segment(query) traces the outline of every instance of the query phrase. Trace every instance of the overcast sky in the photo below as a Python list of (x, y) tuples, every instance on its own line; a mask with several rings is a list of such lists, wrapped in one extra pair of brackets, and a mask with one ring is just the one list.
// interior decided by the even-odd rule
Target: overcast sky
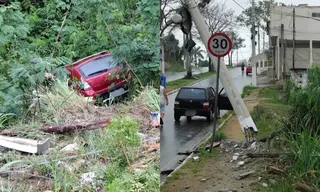
[[(246, 47), (244, 48), (239, 49), (238, 53), (239, 59), (239, 61), (244, 59), (248, 59), (251, 55), (251, 38), (250, 40), (251, 34), (250, 29), (242, 27), (238, 29), (238, 31), (241, 37), (245, 39), (245, 43)], [(282, 1), (277, 0), (277, 2), (281, 2), (287, 5), (291, 5), (291, 4), (295, 5), (302, 4), (307, 4), (311, 6), (320, 6), (320, 0), (280, 0)], [(235, 15), (240, 15), (243, 9), (232, 0), (215, 0), (220, 3), (221, 3), (225, 2), (227, 7), (234, 10), (235, 11)], [(250, 5), (251, 0), (234, 0), (237, 2), (243, 7), (246, 8), (250, 6)], [(182, 33), (179, 29), (175, 31), (176, 36), (179, 40), (181, 46), (183, 41), (182, 37)], [(235, 52), (233, 56), (233, 62), (237, 62), (237, 53)], [(262, 31), (261, 33), (261, 49), (262, 51), (262, 46), (263, 38)], [(229, 57), (225, 57), (225, 62), (227, 62)], [(265, 38), (266, 43), (268, 40), (267, 34)], [(197, 46), (198, 46), (202, 43), (201, 42), (197, 42)], [(202, 44), (202, 46), (205, 51), (205, 48)], [(260, 0), (256, 0), (257, 3)]]

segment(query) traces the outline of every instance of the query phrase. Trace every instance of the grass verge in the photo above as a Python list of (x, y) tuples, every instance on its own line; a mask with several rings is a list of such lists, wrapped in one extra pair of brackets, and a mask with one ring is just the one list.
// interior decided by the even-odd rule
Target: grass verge
[(195, 82), (199, 80), (205, 79), (215, 74), (215, 72), (206, 72), (204, 73), (199, 74), (194, 76), (198, 78), (190, 79), (184, 78), (173, 81), (167, 83), (167, 92), (169, 92), (173, 90), (177, 89), (183, 86), (186, 86)]
[[(320, 189), (320, 182), (319, 178), (320, 174), (320, 156), (318, 155), (320, 150), (319, 138), (314, 137), (304, 124), (290, 125), (298, 130), (303, 130), (300, 132), (288, 133), (284, 133), (278, 136), (269, 143), (270, 150), (283, 152), (292, 153), (292, 156), (284, 156), (276, 162), (270, 162), (268, 163), (279, 167), (287, 172), (287, 176), (285, 177), (268, 175), (263, 175), (264, 179), (267, 183), (271, 179), (275, 181), (271, 186), (266, 188), (259, 185), (253, 185), (254, 191), (260, 191), (265, 192), (278, 191), (282, 192), (289, 191), (294, 191), (293, 186), (298, 182), (306, 184), (317, 189)], [(279, 98), (279, 90), (276, 88), (264, 88), (259, 91), (259, 97), (264, 100), (254, 109), (252, 116), (260, 132), (260, 137), (266, 136), (271, 132), (288, 126), (289, 121), (292, 117), (293, 114), (291, 113), (293, 106), (287, 105), (284, 101)]]
[(175, 63), (170, 63), (169, 66), (171, 66), (167, 69), (166, 70), (166, 71), (175, 72), (181, 72), (185, 71), (183, 62), (179, 63), (179, 62)]
[[(251, 113), (251, 115), (256, 125), (259, 130), (259, 137), (262, 137), (261, 138), (266, 136), (272, 132), (283, 127), (284, 125), (284, 119), (288, 118), (288, 111), (290, 110), (290, 106), (286, 105), (284, 102), (279, 99), (278, 94), (278, 88), (268, 87), (266, 88), (259, 88), (259, 92), (258, 96), (261, 100), (260, 102), (254, 109)], [(250, 88), (246, 90), (252, 90), (252, 88)]]
[(241, 95), (242, 98), (246, 97), (251, 94), (252, 91), (256, 89), (257, 89), (257, 87), (251, 86), (245, 86), (243, 89), (243, 91)]

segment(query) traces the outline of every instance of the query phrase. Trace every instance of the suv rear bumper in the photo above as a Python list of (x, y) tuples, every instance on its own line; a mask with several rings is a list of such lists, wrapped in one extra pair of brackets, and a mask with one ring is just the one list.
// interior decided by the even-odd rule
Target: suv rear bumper
[(210, 109), (195, 109), (179, 108), (174, 108), (174, 111), (175, 115), (182, 116), (186, 116), (186, 114), (185, 114), (187, 110), (194, 110), (196, 112), (195, 116), (206, 116), (210, 114)]

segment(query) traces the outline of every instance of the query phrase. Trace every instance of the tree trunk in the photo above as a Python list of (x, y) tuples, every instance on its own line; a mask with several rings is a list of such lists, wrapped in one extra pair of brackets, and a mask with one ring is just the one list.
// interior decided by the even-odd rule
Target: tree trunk
[(93, 121), (89, 122), (74, 124), (63, 125), (45, 126), (40, 129), (41, 130), (47, 133), (61, 133), (83, 130), (87, 130), (101, 128), (106, 128), (111, 122), (111, 118), (105, 118), (107, 119)]
[(209, 72), (214, 72), (214, 70), (211, 58), (209, 56)]
[(230, 60), (229, 65), (232, 66), (232, 60), (233, 52), (231, 52), (230, 56)]
[(186, 56), (187, 66), (187, 71), (186, 78), (191, 79), (193, 77), (192, 74), (192, 68), (190, 54), (187, 50), (186, 52)]

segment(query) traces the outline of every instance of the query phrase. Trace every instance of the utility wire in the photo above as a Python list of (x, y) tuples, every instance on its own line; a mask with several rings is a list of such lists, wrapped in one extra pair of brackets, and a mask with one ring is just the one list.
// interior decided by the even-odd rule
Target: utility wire
[(244, 7), (235, 0), (232, 1), (234, 2), (240, 7), (244, 10), (246, 10)]

